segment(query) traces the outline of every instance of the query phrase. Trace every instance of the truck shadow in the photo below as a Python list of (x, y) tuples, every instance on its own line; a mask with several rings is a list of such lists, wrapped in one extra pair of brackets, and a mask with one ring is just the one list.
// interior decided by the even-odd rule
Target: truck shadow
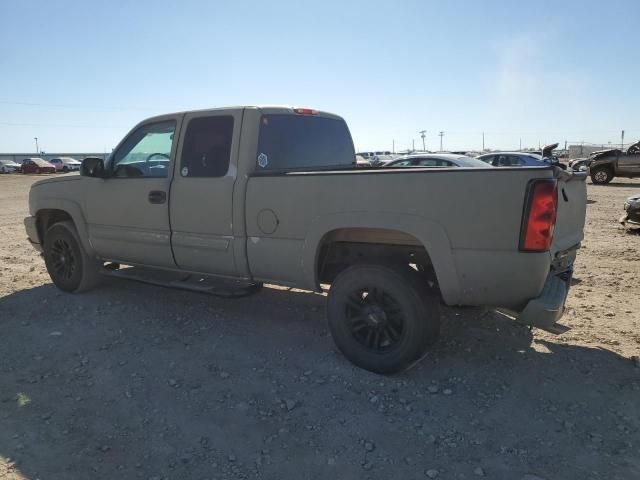
[[(404, 373), (386, 378), (353, 367), (335, 350), (324, 321), (324, 296), (307, 292), (269, 288), (251, 297), (233, 300), (109, 279), (102, 289), (80, 295), (64, 295), (49, 283), (0, 298), (0, 371), (0, 477), (9, 464), (15, 478), (195, 478), (255, 475), (256, 468), (266, 478), (301, 478), (300, 472), (315, 472), (318, 478), (330, 476), (332, 467), (325, 456), (352, 449), (358, 438), (369, 438), (390, 457), (422, 459), (429, 465), (446, 455), (449, 472), (465, 465), (470, 455), (485, 459), (498, 478), (512, 478), (532, 470), (555, 478), (579, 478), (584, 469), (622, 478), (638, 466), (624, 440), (640, 429), (639, 374), (631, 362), (612, 351), (563, 343), (563, 338), (540, 335), (496, 313), (474, 309), (444, 309), (442, 338), (419, 365)], [(379, 471), (408, 479), (418, 466), (407, 461)], [(342, 465), (344, 479), (363, 475), (359, 462)], [(570, 462), (543, 461), (558, 458), (558, 444)], [(390, 441), (389, 428), (403, 441)], [(614, 468), (605, 455), (618, 458)], [(526, 449), (535, 450), (535, 455), (523, 456)], [(581, 470), (572, 470), (576, 458)], [(624, 428), (615, 428), (624, 417)]]

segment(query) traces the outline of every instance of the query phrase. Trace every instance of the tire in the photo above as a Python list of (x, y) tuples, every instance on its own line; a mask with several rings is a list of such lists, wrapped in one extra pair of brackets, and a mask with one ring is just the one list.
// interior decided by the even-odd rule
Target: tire
[(327, 312), (329, 327), (337, 347), (350, 361), (359, 367), (376, 373), (387, 374), (399, 372), (408, 368), (423, 356), (427, 346), (436, 340), (439, 332), (439, 315), (437, 302), (426, 286), (420, 282), (417, 272), (407, 266), (400, 267), (380, 265), (354, 265), (342, 271), (336, 278), (331, 286), (328, 297)]
[(101, 279), (99, 262), (88, 256), (81, 244), (76, 229), (71, 221), (57, 222), (47, 230), (44, 242), (44, 257), (47, 270), (54, 284), (63, 291), (76, 293), (89, 290), (97, 286)]
[(613, 175), (609, 167), (599, 167), (594, 169), (590, 173), (591, 179), (593, 184), (607, 184), (613, 179)]
[(63, 173), (67, 173), (69, 172), (69, 168), (66, 166), (65, 165), (62, 169)]

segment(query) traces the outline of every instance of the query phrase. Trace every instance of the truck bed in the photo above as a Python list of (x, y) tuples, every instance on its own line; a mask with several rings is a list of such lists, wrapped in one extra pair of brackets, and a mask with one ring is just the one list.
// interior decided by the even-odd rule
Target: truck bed
[[(370, 169), (268, 173), (253, 173), (246, 184), (246, 214), (247, 252), (252, 275), (258, 279), (317, 289), (317, 247), (324, 237), (344, 229), (379, 229), (383, 243), (424, 246), (433, 265), (444, 301), (451, 305), (487, 305), (518, 309), (540, 293), (556, 252), (576, 245), (581, 241), (586, 203), (583, 177), (572, 177), (551, 167), (505, 168), (479, 169), (449, 168)], [(558, 223), (551, 251), (540, 253), (520, 252), (519, 245), (525, 195), (529, 181), (536, 179), (553, 178), (560, 174)], [(281, 278), (272, 278), (274, 272), (281, 272)], [(566, 202), (562, 196), (562, 190), (568, 197)]]

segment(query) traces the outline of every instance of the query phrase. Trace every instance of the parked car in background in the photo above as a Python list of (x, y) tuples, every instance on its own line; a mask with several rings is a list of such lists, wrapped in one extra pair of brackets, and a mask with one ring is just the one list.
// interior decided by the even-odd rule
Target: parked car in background
[(635, 142), (625, 151), (618, 149), (611, 149), (594, 152), (589, 156), (589, 173), (594, 184), (607, 184), (615, 177), (635, 178), (640, 176), (640, 142)]
[(508, 166), (512, 167), (525, 166), (540, 166), (541, 163), (554, 165), (564, 169), (568, 168), (558, 160), (551, 152), (559, 145), (556, 143), (544, 147), (541, 152), (495, 152), (478, 156), (477, 158), (494, 166)]
[(568, 163), (568, 168), (572, 171), (586, 171), (588, 167), (590, 160), (588, 157), (581, 157), (583, 158), (578, 158), (570, 160)]
[(498, 166), (502, 167), (507, 166), (511, 167), (526, 166), (540, 166), (543, 162), (542, 156), (536, 153), (516, 152), (499, 152), (497, 153), (493, 153), (481, 155), (476, 158), (493, 166)]
[(21, 166), (21, 171), (23, 174), (30, 173), (40, 174), (41, 173), (56, 173), (56, 168), (52, 164), (42, 159), (43, 158), (31, 157), (33, 158), (24, 159)]
[(451, 154), (415, 154), (404, 156), (385, 164), (384, 167), (459, 167), (486, 168), (491, 166), (484, 162), (474, 158), (463, 155)]
[(15, 172), (20, 171), (20, 165), (12, 160), (0, 160), (0, 173), (11, 173)]
[(625, 214), (618, 220), (624, 225), (629, 224), (640, 226), (640, 194), (637, 194), (628, 198), (624, 205)]
[(379, 166), (394, 159), (395, 158), (394, 154), (390, 151), (377, 151), (373, 152), (365, 152), (357, 153), (356, 156), (360, 156), (371, 164), (371, 166)]
[(57, 172), (61, 171), (65, 173), (72, 171), (79, 171), (81, 164), (81, 162), (73, 158), (69, 157), (60, 157), (58, 158), (54, 158), (49, 161), (55, 168)]

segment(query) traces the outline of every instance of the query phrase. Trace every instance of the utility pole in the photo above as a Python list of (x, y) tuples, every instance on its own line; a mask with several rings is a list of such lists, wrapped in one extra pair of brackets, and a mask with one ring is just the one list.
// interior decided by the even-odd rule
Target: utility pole
[(486, 133), (482, 132), (482, 152), (486, 151), (485, 150), (485, 134)]
[(412, 153), (415, 152), (415, 139), (412, 139)]
[(444, 131), (440, 131), (438, 135), (440, 136), (440, 150), (442, 153), (443, 149), (443, 137), (445, 132)]
[(519, 151), (522, 151), (522, 141), (520, 137), (519, 142)]
[(566, 155), (567, 152), (567, 141), (565, 139), (564, 145), (565, 143), (564, 149)]
[(624, 136), (625, 132), (623, 129), (621, 132), (621, 150), (624, 150)]
[(419, 132), (422, 139), (423, 147), (423, 151), (426, 151), (425, 140), (426, 135), (426, 131), (424, 130), (423, 130)]
[(392, 153), (395, 154), (395, 141), (393, 138), (392, 143)]
[(39, 154), (38, 137), (34, 137), (35, 142), (36, 146), (36, 154)]

